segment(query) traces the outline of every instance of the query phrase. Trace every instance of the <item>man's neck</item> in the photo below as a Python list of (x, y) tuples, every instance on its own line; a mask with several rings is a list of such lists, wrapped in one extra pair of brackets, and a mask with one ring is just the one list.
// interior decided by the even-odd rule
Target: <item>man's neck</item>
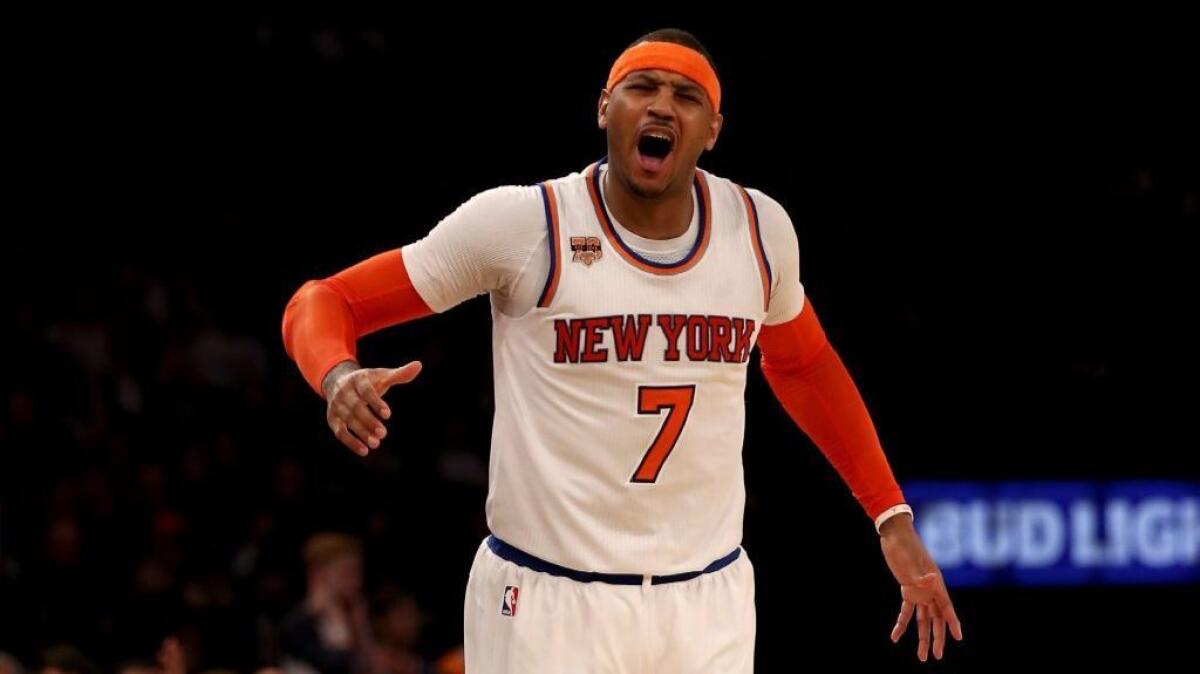
[(644, 238), (658, 240), (675, 238), (683, 235), (690, 225), (694, 206), (689, 184), (682, 189), (672, 190), (654, 198), (648, 198), (637, 195), (621, 180), (615, 177), (611, 167), (603, 174), (605, 202), (614, 218), (630, 231)]

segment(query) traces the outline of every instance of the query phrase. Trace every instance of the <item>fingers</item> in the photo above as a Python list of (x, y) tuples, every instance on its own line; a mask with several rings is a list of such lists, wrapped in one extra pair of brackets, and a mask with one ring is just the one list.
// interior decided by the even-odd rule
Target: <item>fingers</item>
[(392, 386), (412, 381), (423, 367), (419, 361), (413, 361), (395, 369), (374, 369), (369, 375), (363, 376), (357, 372), (349, 375), (344, 385), (338, 387), (329, 403), (327, 421), (338, 440), (360, 456), (366, 456), (371, 449), (378, 448), (388, 431), (381, 420), (390, 418), (391, 410), (381, 396)]
[(368, 448), (357, 438), (349, 431), (345, 423), (339, 419), (335, 419), (330, 424), (335, 436), (341, 442), (357, 454), (365, 457), (368, 453)]
[(940, 661), (944, 655), (945, 641), (946, 621), (939, 610), (934, 606), (930, 606), (930, 612), (932, 615), (933, 656)]
[(943, 587), (939, 592), (935, 593), (934, 600), (935, 604), (945, 620), (953, 637), (960, 642), (963, 638), (961, 624), (957, 616), (951, 601), (946, 590)]
[(350, 410), (351, 419), (346, 420), (351, 429), (373, 448), (377, 447), (387, 433), (384, 425), (375, 415), (365, 402), (360, 399), (356, 405)]
[(352, 382), (341, 388), (330, 403), (327, 414), (327, 422), (337, 438), (346, 446), (361, 456), (366, 456), (370, 449), (377, 448), (381, 440), (387, 433), (381, 422), (377, 419), (367, 403), (358, 393), (359, 384)]
[(372, 384), (364, 378), (359, 378), (355, 380), (355, 389), (360, 397), (374, 414), (381, 419), (386, 419), (390, 417), (390, 409)]
[[(901, 585), (902, 601), (901, 610), (891, 634), (892, 641), (897, 642), (903, 635), (911, 618), (915, 612), (918, 636), (917, 657), (922, 662), (927, 662), (931, 648), (935, 659), (942, 660), (945, 653), (947, 627), (955, 639), (962, 640), (962, 631), (960, 623), (939, 572), (935, 571), (919, 575), (908, 575), (910, 583)], [(897, 574), (898, 579), (905, 574)]]
[(931, 623), (932, 619), (928, 605), (924, 604), (918, 604), (916, 611), (916, 615), (918, 634), (918, 646), (917, 653), (918, 659), (922, 662), (926, 662), (929, 655), (931, 636)]
[(374, 432), (372, 426), (368, 426), (357, 416), (353, 416), (345, 422), (353, 434), (370, 448), (374, 449), (378, 448), (380, 441)]
[(418, 375), (422, 368), (421, 361), (411, 361), (403, 366), (391, 370), (377, 385), (380, 389), (380, 393), (386, 392), (391, 386), (410, 382)]
[(914, 604), (906, 600), (903, 600), (900, 612), (898, 616), (897, 621), (891, 633), (891, 639), (894, 643), (898, 641), (906, 629), (914, 610)]
[[(351, 406), (340, 401), (353, 395), (352, 391), (344, 396), (338, 396), (338, 400), (330, 404), (327, 416), (327, 422), (337, 438), (344, 444), (361, 456), (366, 456), (368, 452), (368, 447), (373, 448), (378, 447), (378, 442), (372, 434), (355, 413)], [(359, 405), (365, 411), (365, 406), (360, 401)]]

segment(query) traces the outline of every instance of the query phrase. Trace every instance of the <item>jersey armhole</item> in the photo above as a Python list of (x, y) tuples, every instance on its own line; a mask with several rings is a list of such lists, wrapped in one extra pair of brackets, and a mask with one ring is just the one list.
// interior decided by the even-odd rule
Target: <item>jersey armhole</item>
[(548, 241), (550, 261), (546, 282), (535, 306), (539, 308), (549, 307), (557, 290), (561, 273), (560, 246), (559, 218), (556, 197), (552, 184), (548, 181), (539, 185), (542, 195), (548, 232)]
[(773, 280), (771, 268), (765, 251), (757, 209), (752, 198), (746, 189), (741, 186), (736, 185), (745, 206), (748, 220), (752, 247), (758, 264), (763, 289), (764, 303), (764, 311), (769, 311), (770, 297)]

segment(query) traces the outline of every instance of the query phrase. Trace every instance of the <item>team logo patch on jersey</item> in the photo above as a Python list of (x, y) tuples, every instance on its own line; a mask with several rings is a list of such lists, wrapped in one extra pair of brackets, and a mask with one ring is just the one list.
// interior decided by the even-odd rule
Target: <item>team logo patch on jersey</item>
[(514, 617), (517, 611), (517, 605), (519, 590), (518, 586), (506, 586), (502, 599), (501, 614), (507, 616)]
[(570, 244), (573, 253), (572, 262), (581, 262), (588, 266), (602, 257), (601, 243), (599, 237), (591, 236), (584, 237), (570, 237)]

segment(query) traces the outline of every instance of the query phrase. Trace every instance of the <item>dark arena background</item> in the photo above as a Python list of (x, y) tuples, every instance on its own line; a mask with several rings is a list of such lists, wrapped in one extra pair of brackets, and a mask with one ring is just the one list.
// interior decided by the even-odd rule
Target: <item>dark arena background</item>
[(388, 394), (395, 413), (383, 449), (362, 460), (331, 437), (320, 402), (283, 351), (279, 328), (285, 302), (301, 284), (417, 238), (474, 193), (502, 184), (527, 184), (579, 170), (605, 153), (594, 109), (611, 61), (638, 35), (668, 25), (692, 30), (712, 52), (724, 85), (726, 127), (701, 167), (772, 195), (787, 208), (799, 234), (802, 282), (866, 400), (922, 536), (941, 566), (965, 630), (940, 662), (918, 663), (913, 628), (897, 646), (887, 639), (901, 602), (872, 526), (835, 472), (777, 404), (752, 359), (747, 394), (745, 545), (757, 569), (757, 672), (1077, 670), (1100, 665), (1121, 672), (1185, 671), (1193, 667), (1200, 591), (1200, 466), (1196, 443), (1196, 235), (1200, 220), (1200, 117), (1193, 102), (1199, 56), (1183, 22), (1116, 15), (1058, 22), (1042, 17), (744, 15), (703, 19), (594, 5), (539, 13), (419, 17), (410, 10), (304, 12), (282, 5), (198, 14), (50, 9), (22, 1), (5, 9), (4, 354), (0, 393), (0, 672), (256, 671), (285, 665), (286, 618), (305, 600), (304, 543), (320, 531), (350, 534), (362, 544), (369, 620), (395, 657), (375, 672), (457, 672), (466, 574), (482, 536), (492, 409), (490, 321), (487, 299), (362, 339), (359, 354), (368, 366), (424, 361), (419, 379)]

